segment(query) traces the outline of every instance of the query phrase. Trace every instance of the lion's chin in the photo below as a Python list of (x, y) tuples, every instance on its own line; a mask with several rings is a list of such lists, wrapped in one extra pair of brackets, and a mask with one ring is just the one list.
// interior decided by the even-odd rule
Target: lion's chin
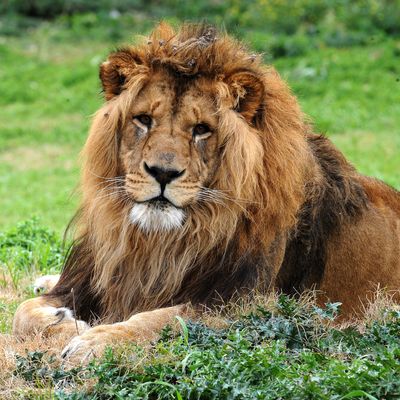
[(181, 209), (176, 207), (171, 204), (163, 204), (162, 206), (150, 203), (136, 203), (132, 208), (130, 212), (130, 218), (131, 222), (139, 227), (146, 232), (169, 231), (180, 228), (182, 226), (185, 216), (185, 212)]

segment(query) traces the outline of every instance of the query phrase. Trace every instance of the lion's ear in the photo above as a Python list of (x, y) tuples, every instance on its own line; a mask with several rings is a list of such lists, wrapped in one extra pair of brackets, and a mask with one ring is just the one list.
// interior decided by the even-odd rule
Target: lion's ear
[(256, 115), (262, 108), (264, 93), (264, 86), (262, 80), (252, 73), (247, 71), (241, 71), (235, 73), (228, 77), (227, 82), (234, 100), (234, 104), (235, 110), (241, 114), (249, 123), (253, 123)]
[(124, 88), (125, 83), (134, 73), (137, 68), (142, 62), (137, 54), (128, 48), (119, 50), (110, 54), (107, 60), (101, 64), (99, 74), (106, 100), (108, 100), (120, 94)]

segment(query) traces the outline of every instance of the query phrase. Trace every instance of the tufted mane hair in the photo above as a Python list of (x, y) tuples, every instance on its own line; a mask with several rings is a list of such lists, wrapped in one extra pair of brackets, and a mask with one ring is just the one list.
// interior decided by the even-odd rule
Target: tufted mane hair
[[(122, 48), (110, 54), (107, 61), (100, 66), (100, 75), (106, 102), (95, 115), (83, 153), (84, 159), (81, 188), (83, 193), (81, 206), (72, 224), (75, 228), (74, 241), (65, 264), (60, 282), (48, 296), (62, 297), (66, 306), (74, 307), (79, 317), (84, 319), (99, 318), (112, 322), (127, 318), (136, 312), (188, 301), (207, 304), (214, 302), (217, 298), (228, 299), (237, 292), (256, 287), (265, 288), (272, 284), (277, 271), (266, 264), (275, 257), (279, 258), (277, 241), (280, 233), (294, 230), (307, 192), (311, 192), (309, 181), (322, 182), (323, 176), (315, 161), (317, 155), (310, 147), (306, 138), (310, 129), (294, 97), (273, 68), (262, 65), (260, 57), (248, 51), (243, 44), (207, 25), (184, 25), (177, 31), (162, 22), (149, 36), (136, 45)], [(208, 79), (213, 86), (219, 109), (219, 168), (210, 186), (230, 194), (221, 201), (191, 205), (183, 228), (176, 231), (144, 233), (129, 222), (129, 205), (117, 189), (114, 195), (105, 195), (114, 179), (120, 175), (118, 130), (125, 121), (132, 103), (153, 73), (163, 68), (175, 76), (177, 87), (193, 79)]]
[[(224, 34), (219, 34), (215, 27), (204, 24), (185, 24), (176, 33), (169, 24), (161, 23), (147, 40), (145, 37), (140, 45), (121, 48), (110, 54), (108, 61), (100, 70), (100, 74), (106, 98), (112, 98), (116, 93), (111, 90), (116, 87), (121, 88), (121, 83), (125, 81), (130, 74), (134, 66), (140, 66), (143, 72), (161, 67), (171, 70), (178, 76), (192, 77), (205, 76), (211, 78), (228, 75), (238, 70), (243, 71), (259, 72), (261, 58), (256, 54), (250, 54), (244, 45)], [(119, 69), (112, 68), (113, 60), (117, 62)]]

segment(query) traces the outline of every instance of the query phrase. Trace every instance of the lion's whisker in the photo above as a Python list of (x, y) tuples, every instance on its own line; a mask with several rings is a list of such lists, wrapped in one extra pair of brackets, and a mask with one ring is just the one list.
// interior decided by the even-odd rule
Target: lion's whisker
[(208, 188), (200, 186), (200, 189), (205, 192), (212, 194), (214, 194), (227, 200), (233, 201), (235, 202), (236, 201), (246, 203), (256, 204), (260, 204), (261, 203), (252, 200), (239, 198), (234, 198), (228, 195), (229, 192), (224, 190), (211, 188)]
[(95, 173), (91, 170), (88, 169), (88, 173), (89, 172), (94, 176), (101, 179), (107, 180), (118, 179), (118, 178), (125, 179), (125, 176), (121, 176), (111, 177), (112, 178), (108, 177), (101, 176)]
[[(99, 200), (107, 198), (110, 198), (117, 195), (124, 195), (128, 197), (125, 188), (109, 188), (106, 190), (114, 190), (96, 197)], [(103, 191), (99, 191), (100, 194)]]
[(124, 183), (121, 181), (122, 182), (116, 181), (111, 181), (104, 185), (104, 183), (102, 182), (100, 182), (93, 187), (97, 188), (102, 185), (104, 186), (99, 189), (99, 190), (103, 190), (108, 188), (116, 184), (118, 184), (117, 187), (120, 187), (119, 183)]
[[(203, 194), (198, 196), (199, 201), (204, 201), (206, 200), (214, 203), (224, 207), (230, 211), (232, 211), (228, 204), (221, 199), (217, 197), (208, 195), (210, 194)], [(242, 212), (247, 213), (247, 210), (239, 203), (234, 202), (241, 210)]]
[(244, 212), (247, 213), (247, 210), (242, 203), (242, 202), (228, 196), (224, 193), (215, 189), (203, 188), (206, 190), (201, 191), (200, 194), (202, 194), (198, 197), (203, 200), (208, 200), (224, 206), (227, 206), (223, 200), (227, 201), (236, 205)]

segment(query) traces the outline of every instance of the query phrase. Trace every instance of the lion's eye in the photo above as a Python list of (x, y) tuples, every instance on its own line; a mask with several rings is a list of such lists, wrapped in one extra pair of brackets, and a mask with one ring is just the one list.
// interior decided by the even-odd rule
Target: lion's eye
[(211, 130), (209, 126), (206, 124), (196, 124), (198, 125), (194, 126), (192, 133), (193, 133), (193, 136), (203, 136), (207, 134), (211, 134)]
[(145, 114), (141, 114), (134, 117), (134, 120), (136, 120), (148, 128), (150, 128), (152, 123), (152, 119), (149, 115)]

